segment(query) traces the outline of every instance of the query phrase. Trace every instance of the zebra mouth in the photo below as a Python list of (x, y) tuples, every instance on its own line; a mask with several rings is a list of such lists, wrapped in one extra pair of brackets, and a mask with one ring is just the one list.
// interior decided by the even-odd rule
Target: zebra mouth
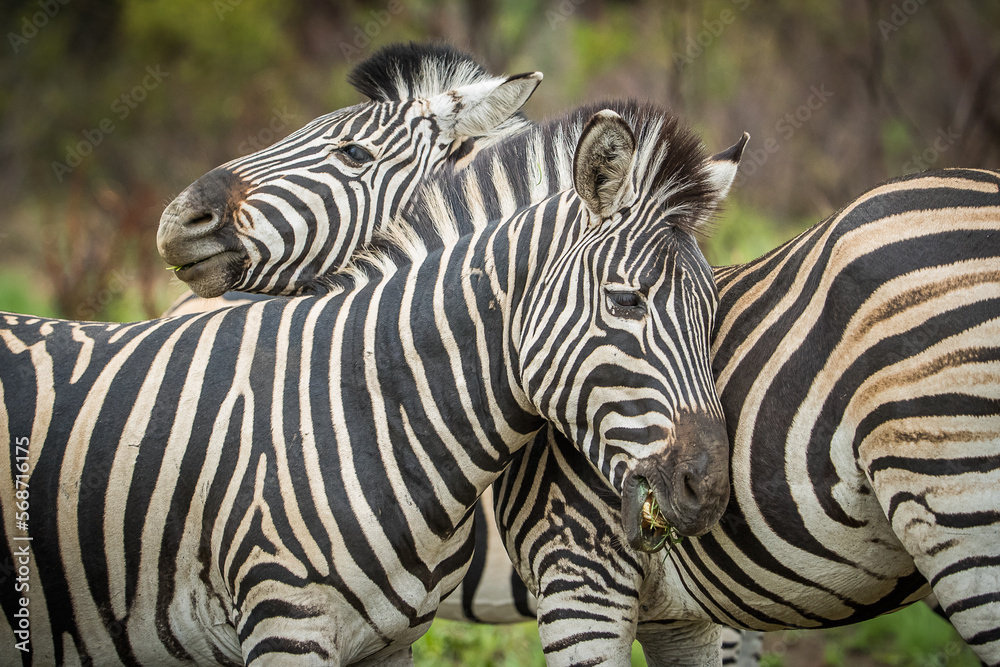
[[(654, 494), (645, 484), (646, 497), (642, 505), (639, 526), (641, 543), (647, 547), (642, 550), (652, 552), (658, 551), (668, 544), (672, 545), (680, 543), (683, 538), (674, 527), (669, 524), (661, 512)], [(640, 484), (640, 490), (643, 486), (644, 479)]]
[(627, 541), (632, 548), (645, 553), (653, 553), (680, 542), (683, 538), (679, 531), (667, 520), (650, 484), (646, 478), (637, 475), (626, 480), (622, 500), (622, 519)]
[(177, 277), (184, 282), (200, 297), (209, 298), (220, 296), (231, 288), (243, 274), (247, 258), (239, 251), (224, 251), (192, 262), (181, 265), (171, 267)]

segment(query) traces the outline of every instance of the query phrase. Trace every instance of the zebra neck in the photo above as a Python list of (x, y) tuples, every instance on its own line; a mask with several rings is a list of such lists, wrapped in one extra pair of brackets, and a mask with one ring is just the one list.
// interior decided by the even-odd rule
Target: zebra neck
[(449, 248), (439, 249), (418, 264), (399, 269), (393, 277), (364, 287), (369, 294), (348, 299), (338, 318), (343, 324), (342, 369), (332, 382), (339, 385), (346, 416), (371, 414), (371, 427), (358, 430), (368, 432), (389, 477), (399, 474), (418, 503), (427, 503), (425, 518), (445, 535), (463, 521), (480, 494), (497, 478), (513, 456), (544, 424), (526, 401), (512, 368), (507, 301), (484, 267), (488, 243), (481, 237), (476, 244), (467, 239)]

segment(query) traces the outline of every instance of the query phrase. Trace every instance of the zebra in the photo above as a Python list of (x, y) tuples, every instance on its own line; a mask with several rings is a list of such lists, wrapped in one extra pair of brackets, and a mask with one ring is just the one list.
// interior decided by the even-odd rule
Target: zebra
[[(351, 71), (348, 81), (371, 101), (322, 115), (288, 137), (264, 149), (219, 166), (192, 183), (165, 208), (158, 227), (157, 244), (161, 256), (176, 269), (176, 275), (202, 297), (215, 298), (230, 290), (290, 296), (317, 291), (313, 284), (326, 273), (343, 266), (358, 247), (370, 240), (374, 230), (396, 215), (424, 174), (447, 165), (462, 165), (481, 148), (526, 128), (530, 124), (518, 112), (543, 78), (539, 71), (499, 78), (490, 74), (468, 55), (446, 45), (410, 43), (386, 46)], [(212, 305), (187, 303), (191, 297), (183, 297), (170, 314), (199, 311)]]
[[(540, 193), (544, 195), (554, 184), (558, 189), (559, 180), (567, 171), (567, 160), (553, 162), (553, 155), (560, 156), (558, 141), (545, 145), (544, 149), (532, 148), (522, 149), (521, 160), (515, 160), (513, 168), (506, 166), (507, 171), (501, 170), (494, 161), (487, 176), (474, 186), (469, 187), (475, 191), (468, 198), (474, 201), (486, 210), (479, 222), (487, 220), (499, 210), (515, 208)], [(528, 541), (524, 539), (510, 548), (512, 555), (522, 551), (527, 554), (521, 564), (527, 563), (530, 571), (530, 555), (542, 553), (540, 544), (544, 544), (544, 540), (539, 540), (538, 535), (542, 533), (536, 520), (540, 517), (544, 518), (544, 511), (530, 515), (531, 520), (521, 522), (520, 526), (531, 526), (533, 531)], [(655, 637), (658, 627), (650, 620), (639, 627), (640, 640), (645, 637), (644, 645), (653, 645), (657, 643)], [(508, 508), (497, 508), (501, 513), (508, 512), (507, 520), (516, 523), (517, 512), (537, 506), (523, 501), (518, 495), (519, 500), (513, 512)], [(751, 307), (754, 302), (748, 295), (753, 295), (759, 287), (749, 282), (744, 288), (745, 292), (733, 292), (739, 295), (746, 307)], [(573, 466), (567, 466), (567, 479), (575, 482), (566, 485), (571, 487), (580, 485), (578, 473), (572, 474)], [(797, 507), (787, 504), (775, 504), (776, 510), (795, 513), (799, 511)], [(536, 572), (534, 578), (529, 570), (527, 578), (536, 583), (543, 578)], [(573, 617), (561, 612), (551, 617), (562, 620)], [(758, 377), (751, 364), (746, 377)], [(553, 567), (560, 562), (557, 558), (551, 557), (547, 560)], [(816, 627), (834, 622), (828, 619), (821, 619)], [(539, 468), (538, 464), (528, 468), (534, 476)], [(726, 517), (739, 526), (741, 518)], [(733, 317), (738, 321), (741, 311), (737, 308)], [(524, 477), (533, 484), (539, 483), (532, 477)], [(595, 534), (602, 532), (589, 527), (586, 529)], [(575, 644), (570, 641), (563, 641), (562, 645), (571, 646)], [(737, 405), (731, 408), (735, 413), (741, 408)], [(416, 200), (432, 198), (418, 196)], [(727, 269), (719, 269), (721, 276)], [(482, 155), (481, 160), (489, 159), (486, 155)], [(468, 214), (467, 210), (456, 219)], [(871, 613), (871, 609), (867, 607), (865, 613)], [(526, 454), (522, 460), (529, 460)], [(550, 137), (558, 137), (554, 132)], [(598, 514), (598, 524), (602, 523)], [(528, 185), (518, 186), (520, 182)], [(731, 540), (738, 544), (740, 540)], [(822, 436), (819, 441), (824, 444)], [(763, 630), (768, 628), (759, 625)], [(664, 646), (661, 640), (658, 645)], [(683, 553), (682, 549), (675, 553)], [(471, 217), (475, 218), (474, 210)], [(522, 165), (528, 165), (527, 170)]]
[[(998, 298), (997, 245), (987, 242), (1000, 225), (997, 172), (950, 170), (901, 178), (868, 192), (816, 228), (752, 263), (714, 270), (722, 304), (713, 342), (713, 366), (734, 449), (730, 472), (736, 494), (719, 525), (702, 538), (674, 545), (662, 561), (618, 548), (635, 536), (616, 530), (617, 511), (602, 498), (603, 481), (552, 432), (526, 448), (497, 484), (497, 518), (516, 568), (539, 597), (539, 626), (549, 664), (575, 664), (592, 656), (591, 641), (606, 645), (616, 633), (630, 645), (629, 626), (637, 616), (636, 634), (652, 664), (710, 664), (718, 661), (718, 623), (760, 631), (851, 623), (896, 609), (923, 597), (932, 583), (955, 627), (987, 663), (998, 663), (996, 556), (989, 547), (1000, 535), (996, 489), (1000, 436), (999, 369), (996, 358)], [(565, 177), (564, 142), (574, 134), (565, 127), (531, 132), (483, 154), (452, 183), (430, 182), (414, 201), (425, 208), (431, 235), (448, 236), (463, 224), (480, 224), (501, 210), (518, 207)], [(846, 380), (823, 366), (852, 351), (817, 313), (835, 295), (841, 324), (867, 314), (867, 325), (921, 308), (936, 324), (908, 329), (903, 314), (892, 320), (894, 349), (869, 331), (869, 340), (885, 357), (862, 360), (885, 366), (877, 377), (892, 377), (901, 364), (917, 376), (921, 362), (968, 375), (975, 388), (957, 392), (947, 376), (936, 384), (935, 376), (894, 398), (900, 405), (881, 406), (840, 421), (849, 403), (835, 392), (856, 387), (875, 393), (869, 375), (854, 368)], [(921, 434), (919, 416), (963, 428), (963, 409), (974, 415), (966, 432), (938, 433), (937, 440), (954, 448), (938, 473), (925, 453), (908, 457), (892, 448)], [(930, 474), (976, 496), (965, 509), (940, 488), (920, 479)], [(961, 334), (970, 346), (939, 357), (924, 350)], [(888, 409), (907, 418), (896, 440), (885, 435)], [(879, 454), (861, 454), (876, 426), (882, 428)], [(853, 279), (861, 282), (874, 304), (844, 292)], [(566, 535), (593, 536), (584, 555)], [(865, 430), (852, 451), (850, 436), (862, 421)], [(936, 414), (929, 406), (940, 393), (948, 399)], [(795, 399), (789, 392), (829, 391)], [(445, 220), (443, 232), (434, 232), (435, 220)], [(807, 303), (813, 319), (801, 319)], [(953, 310), (950, 298), (965, 298)], [(728, 156), (738, 159), (739, 144)]]
[[(753, 263), (715, 271), (722, 301), (713, 344), (713, 366), (733, 445), (734, 496), (724, 523), (710, 534), (671, 556), (688, 590), (716, 618), (735, 625), (764, 629), (842, 624), (865, 619), (923, 597), (929, 583), (953, 625), (984, 662), (1000, 664), (1000, 560), (996, 546), (1000, 531), (1000, 365), (997, 358), (1000, 324), (1000, 262), (1000, 172), (954, 169), (911, 175), (874, 188), (819, 225)], [(709, 572), (729, 574), (714, 585), (693, 583)], [(750, 584), (742, 573), (758, 573)]]
[[(343, 138), (366, 142), (401, 121), (401, 103), (442, 95), (469, 85), (502, 83), (504, 79), (490, 75), (473, 57), (444, 44), (387, 45), (352, 70), (348, 81), (373, 102), (319, 117), (297, 134), (257, 152), (222, 165), (195, 181), (167, 206), (161, 220), (160, 239), (172, 244), (188, 243), (185, 230), (204, 231), (198, 220), (208, 217), (221, 227), (209, 235), (230, 235), (240, 219), (251, 220), (254, 227), (242, 226), (246, 243), (267, 245), (268, 237), (277, 237), (278, 246), (297, 235), (310, 240), (282, 262), (280, 288), (292, 293), (322, 292), (328, 289), (309, 271), (298, 271), (300, 263), (317, 261), (325, 272), (339, 269), (356, 248), (403, 208), (419, 180), (436, 171), (461, 169), (481, 150), (532, 125), (520, 113), (504, 118), (505, 113), (516, 111), (517, 100), (501, 98), (507, 86), (497, 89), (495, 114), (483, 124), (485, 133), (449, 147), (446, 159), (434, 162), (420, 160), (424, 136), (400, 136), (398, 149), (381, 153), (389, 168), (398, 163), (409, 170), (409, 182), (387, 182), (400, 190), (378, 194), (366, 180), (352, 180), (351, 192), (361, 191), (373, 214), (359, 221), (351, 218), (359, 213), (354, 201), (343, 196), (346, 190), (323, 189), (322, 180), (308, 188), (321, 194), (306, 207), (299, 197), (301, 186), (319, 175), (330, 157), (329, 133), (357, 131), (358, 136)], [(534, 599), (514, 571), (499, 539), (492, 512), (476, 507), (477, 549), (463, 584), (441, 604), (438, 616), (450, 620), (508, 624), (535, 619)], [(220, 297), (202, 298), (190, 291), (176, 300), (163, 316), (196, 313), (271, 298), (256, 292), (227, 292)], [(319, 219), (339, 221), (348, 231), (343, 233), (338, 226), (318, 227)], [(267, 273), (247, 260), (246, 275)], [(489, 489), (484, 496), (485, 506), (492, 507), (492, 493)], [(367, 114), (375, 114), (377, 124), (364, 123)], [(239, 287), (247, 290), (260, 289), (260, 282)], [(352, 110), (360, 108), (361, 115), (351, 121)], [(272, 250), (270, 256), (284, 255), (282, 251)], [(189, 278), (189, 272), (181, 271), (178, 277)], [(561, 190), (573, 187), (570, 179)], [(412, 153), (404, 153), (409, 140)]]
[[(503, 553), (492, 512), (488, 514), (477, 506), (477, 540), (476, 557), (461, 587), (441, 605), (440, 616), (454, 620), (468, 620), (482, 622), (515, 622), (537, 618), (535, 596), (526, 587)], [(561, 119), (552, 124), (556, 129), (546, 145), (533, 147), (533, 153), (521, 155), (522, 161), (531, 167), (524, 180), (533, 186), (530, 192), (519, 193), (515, 200), (535, 202), (552, 193), (572, 186), (571, 161), (574, 146), (584, 122), (601, 105), (591, 105), (572, 116), (572, 128), (567, 131), (560, 128), (567, 123)], [(756, 658), (741, 657), (740, 637), (729, 635), (726, 647), (731, 661), (746, 665), (756, 664)], [(516, 207), (494, 207), (480, 215), (474, 222), (478, 225), (510, 215)], [(429, 186), (426, 193), (417, 194), (408, 224), (419, 226), (421, 199), (433, 199), (433, 187)], [(751, 636), (747, 642), (750, 652), (760, 647), (760, 636)], [(519, 181), (498, 173), (498, 182)], [(315, 288), (306, 285), (289, 284), (290, 288)], [(279, 175), (279, 165), (274, 163), (272, 176)], [(556, 164), (551, 161), (559, 156), (567, 156)], [(502, 198), (494, 197), (489, 202), (502, 203)], [(449, 174), (454, 169), (446, 168), (441, 173)], [(492, 504), (487, 496), (487, 508)]]
[[(580, 475), (566, 474), (570, 489), (548, 500), (540, 489), (546, 478), (545, 458), (519, 456), (497, 483), (497, 522), (504, 526), (504, 505), (509, 504), (531, 537), (507, 548), (520, 577), (536, 597), (538, 623), (547, 664), (628, 664), (638, 613), (636, 606), (642, 581), (624, 582), (614, 576), (637, 566), (642, 558), (621, 549), (627, 540), (611, 531), (598, 520), (584, 526), (572, 520), (577, 508), (604, 507), (606, 500), (601, 475), (592, 474), (582, 488), (599, 487), (594, 495), (572, 493)], [(509, 214), (562, 188), (572, 180), (572, 151), (588, 118), (596, 109), (607, 107), (626, 117), (637, 113), (641, 105), (630, 99), (588, 105), (482, 151), (469, 167), (457, 173), (443, 172), (424, 181), (404, 213), (405, 221), (430, 245), (448, 245), (459, 235)], [(721, 659), (727, 664), (755, 665), (759, 660), (761, 636), (753, 631), (744, 635), (726, 627), (705, 640), (723, 648)], [(711, 160), (718, 170), (735, 174), (747, 136)], [(560, 449), (558, 442), (550, 448), (550, 441), (563, 438), (551, 427), (525, 450), (530, 454)], [(638, 637), (645, 648), (658, 646), (656, 632)], [(507, 487), (518, 467), (524, 472), (517, 480), (518, 494)], [(665, 651), (666, 664), (680, 664), (677, 651)], [(658, 655), (647, 649), (649, 664), (657, 664)], [(541, 576), (531, 568), (536, 564), (548, 569)], [(582, 568), (584, 562), (596, 562), (596, 567)]]
[[(636, 486), (640, 474), (656, 498), (671, 494), (672, 468), (700, 491), (688, 506), (662, 505), (665, 517), (693, 532), (713, 524), (728, 500), (727, 442), (708, 362), (709, 336), (718, 295), (695, 235), (713, 213), (736, 172), (704, 158), (697, 141), (662, 110), (650, 106), (628, 121), (609, 109), (596, 112), (579, 138), (573, 188), (439, 248), (429, 248), (405, 225), (389, 232), (335, 277), (329, 294), (272, 300), (205, 313), (130, 324), (82, 323), (4, 313), (0, 339), (0, 428), (9, 451), (0, 480), (3, 516), (0, 563), (25, 558), (25, 597), (0, 589), (4, 661), (155, 664), (407, 663), (410, 643), (427, 629), (441, 596), (458, 584), (472, 551), (470, 519), (476, 498), (546, 423), (558, 423), (618, 491)], [(688, 449), (698, 449), (704, 470), (676, 460)], [(639, 514), (642, 508), (624, 494), (623, 510)], [(31, 515), (14, 519), (22, 497)], [(25, 632), (29, 656), (16, 647)]]

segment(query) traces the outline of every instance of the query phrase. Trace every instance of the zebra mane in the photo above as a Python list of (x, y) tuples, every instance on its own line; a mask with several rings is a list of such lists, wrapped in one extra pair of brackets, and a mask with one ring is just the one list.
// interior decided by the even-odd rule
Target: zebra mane
[(713, 212), (714, 191), (705, 168), (706, 155), (698, 138), (667, 110), (652, 103), (641, 103), (634, 100), (617, 100), (584, 105), (560, 117), (536, 126), (481, 151), (466, 169), (441, 172), (421, 183), (403, 214), (380, 234), (390, 238), (402, 227), (411, 227), (424, 243), (432, 247), (448, 243), (491, 221), (506, 218), (518, 210), (556, 193), (573, 187), (573, 158), (583, 127), (594, 114), (604, 109), (616, 111), (633, 129), (637, 141), (636, 189), (639, 196), (658, 200), (671, 209), (670, 223), (684, 232), (699, 233), (704, 226), (706, 212)]
[(577, 143), (587, 121), (597, 112), (609, 108), (623, 117), (636, 136), (635, 187), (639, 198), (652, 199), (669, 210), (669, 224), (683, 232), (699, 234), (715, 210), (715, 192), (704, 164), (707, 157), (698, 138), (667, 110), (652, 103), (623, 100), (585, 105), (482, 150), (464, 170), (446, 169), (428, 178), (419, 186), (407, 208), (389, 224), (339, 273), (357, 280), (366, 278), (371, 273), (387, 274), (400, 265), (417, 261), (432, 249), (445, 246), (493, 221), (504, 219), (523, 208), (556, 193), (573, 187), (572, 165)]
[(437, 43), (424, 44), (411, 42), (407, 44), (391, 44), (383, 47), (352, 70), (348, 76), (348, 81), (355, 89), (375, 102), (398, 101), (408, 99), (429, 97), (463, 86), (496, 78), (470, 56), (447, 44)]

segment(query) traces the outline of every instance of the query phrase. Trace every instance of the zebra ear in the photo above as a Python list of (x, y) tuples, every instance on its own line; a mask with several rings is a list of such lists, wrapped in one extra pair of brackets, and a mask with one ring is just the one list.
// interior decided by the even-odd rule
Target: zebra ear
[(456, 139), (488, 135), (517, 112), (529, 98), (542, 80), (543, 76), (542, 72), (529, 72), (508, 77), (504, 79), (497, 78), (460, 87), (437, 97), (449, 103), (447, 110), (438, 114), (439, 125), (446, 129), (450, 129)]
[(611, 216), (634, 199), (635, 193), (632, 183), (632, 174), (636, 148), (636, 141), (632, 130), (620, 115), (606, 108), (592, 116), (583, 129), (574, 155), (573, 168), (574, 188), (598, 222)]
[(744, 148), (751, 136), (745, 131), (739, 141), (727, 149), (710, 157), (705, 163), (709, 176), (709, 182), (717, 192), (717, 197), (720, 201), (726, 196), (735, 178)]

